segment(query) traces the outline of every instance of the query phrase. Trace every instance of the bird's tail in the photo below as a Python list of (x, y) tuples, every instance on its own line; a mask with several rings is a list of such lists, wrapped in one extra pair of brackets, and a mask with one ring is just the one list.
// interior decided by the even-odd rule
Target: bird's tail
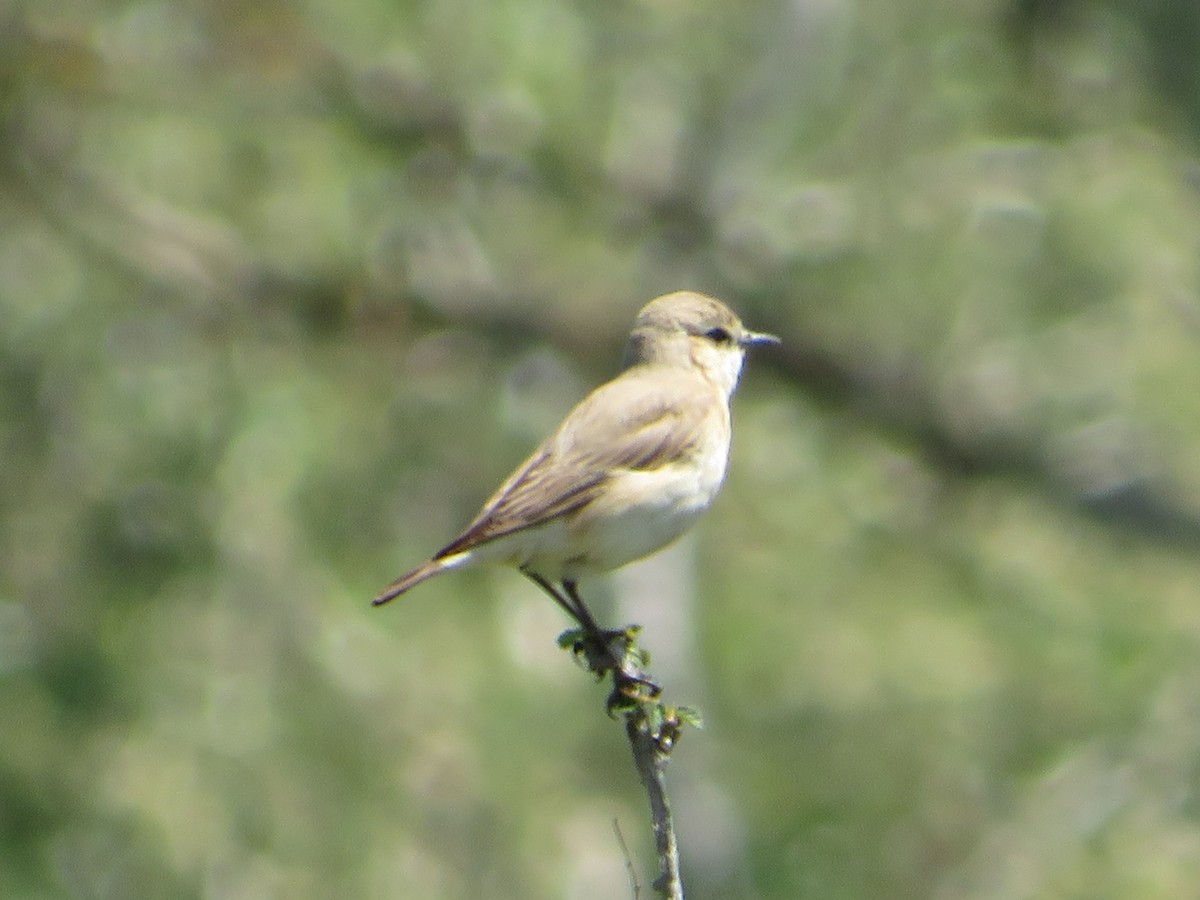
[(407, 591), (413, 587), (438, 574), (447, 568), (445, 560), (430, 560), (398, 578), (381, 591), (373, 600), (372, 604), (376, 606), (384, 604)]

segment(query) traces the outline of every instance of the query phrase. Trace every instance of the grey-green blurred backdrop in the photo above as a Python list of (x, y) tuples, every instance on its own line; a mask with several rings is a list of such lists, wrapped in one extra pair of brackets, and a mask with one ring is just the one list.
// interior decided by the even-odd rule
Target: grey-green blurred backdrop
[(632, 314), (649, 297), (681, 287), (713, 292), (786, 343), (753, 358), (736, 403), (735, 447), (726, 492), (693, 536), (665, 556), (584, 589), (608, 622), (639, 622), (670, 699), (701, 705), (708, 728), (685, 735), (670, 768), (690, 898), (1168, 899), (1198, 896), (1200, 854), (1200, 8), (1191, 0), (250, 0), (10, 0), (0, 5), (0, 890), (4, 898), (629, 898), (616, 820), (645, 886), (654, 870), (647, 816), (620, 726), (603, 716), (604, 691), (553, 644), (566, 621), (532, 586), (512, 572), (455, 573), (379, 611), (367, 605), (376, 588), (450, 539), (500, 479), (587, 389), (614, 373)]

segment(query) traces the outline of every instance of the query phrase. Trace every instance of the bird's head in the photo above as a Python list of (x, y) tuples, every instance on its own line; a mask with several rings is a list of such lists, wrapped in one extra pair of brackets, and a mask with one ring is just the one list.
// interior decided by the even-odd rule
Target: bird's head
[(626, 365), (659, 364), (695, 367), (729, 396), (736, 386), (747, 349), (754, 345), (779, 343), (777, 336), (749, 331), (735, 313), (719, 300), (698, 293), (682, 291), (662, 296), (649, 302), (638, 314), (626, 350)]

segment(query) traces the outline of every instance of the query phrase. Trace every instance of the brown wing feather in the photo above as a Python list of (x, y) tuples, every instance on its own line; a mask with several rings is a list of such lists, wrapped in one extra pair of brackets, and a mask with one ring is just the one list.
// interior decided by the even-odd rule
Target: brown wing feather
[(562, 467), (549, 464), (551, 457), (543, 451), (538, 451), (485, 506), (459, 537), (436, 554), (434, 560), (470, 549), (484, 542), (537, 525), (573, 511), (590, 502), (606, 476), (575, 470), (567, 473)]
[(619, 471), (652, 470), (684, 458), (696, 448), (700, 427), (712, 401), (711, 387), (695, 376), (632, 369), (592, 393), (571, 412), (555, 434), (548, 439), (520, 466), (491, 498), (462, 534), (433, 557), (440, 559), (497, 538), (538, 525), (580, 509), (595, 499), (606, 481)]

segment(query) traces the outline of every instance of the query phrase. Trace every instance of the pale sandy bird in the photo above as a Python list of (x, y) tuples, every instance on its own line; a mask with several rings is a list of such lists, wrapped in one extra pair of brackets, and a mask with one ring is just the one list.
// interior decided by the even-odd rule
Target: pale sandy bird
[(585, 397), (484, 505), (462, 534), (424, 563), (394, 581), (372, 601), (381, 605), (437, 574), (482, 563), (513, 565), (544, 589), (585, 628), (597, 627), (576, 589), (579, 578), (614, 569), (658, 551), (684, 533), (715, 498), (725, 477), (731, 437), (730, 402), (749, 346), (779, 342), (775, 336), (748, 331), (737, 316), (720, 301), (694, 292), (677, 292), (654, 299), (639, 312), (628, 342), (623, 372)]

